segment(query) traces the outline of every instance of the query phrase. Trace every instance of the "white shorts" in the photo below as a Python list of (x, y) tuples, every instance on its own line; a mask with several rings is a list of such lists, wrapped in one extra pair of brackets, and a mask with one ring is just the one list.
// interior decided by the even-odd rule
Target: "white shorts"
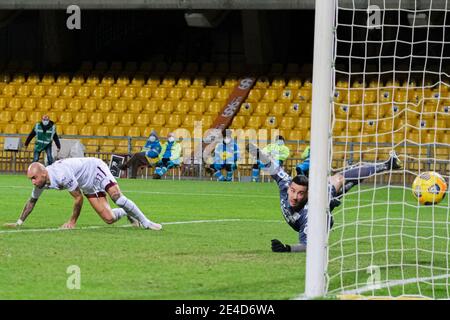
[(82, 190), (87, 198), (98, 197), (106, 197), (106, 193), (109, 188), (118, 184), (115, 178), (110, 171), (107, 165), (101, 160), (99, 160), (96, 167), (94, 168), (92, 173), (93, 175), (93, 179), (90, 188), (83, 188)]

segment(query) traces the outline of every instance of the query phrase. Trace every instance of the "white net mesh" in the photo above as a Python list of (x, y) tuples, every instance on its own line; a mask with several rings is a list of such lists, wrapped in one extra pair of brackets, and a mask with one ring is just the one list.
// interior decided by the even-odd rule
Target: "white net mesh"
[(337, 0), (334, 63), (335, 88), (331, 127), (332, 132), (330, 170), (336, 172), (361, 163), (388, 160), (390, 150), (395, 150), (404, 164), (401, 170), (381, 172), (344, 194), (342, 205), (333, 211), (335, 222), (329, 237), (327, 284), (329, 294), (359, 294), (379, 296), (417, 295), (435, 298), (449, 298), (450, 205), (448, 196), (436, 206), (421, 206), (413, 196), (411, 185), (415, 177), (422, 172), (433, 171), (440, 173), (448, 183), (450, 164), (450, 81), (450, 13), (446, 1), (378, 1), (376, 6), (361, 1)]

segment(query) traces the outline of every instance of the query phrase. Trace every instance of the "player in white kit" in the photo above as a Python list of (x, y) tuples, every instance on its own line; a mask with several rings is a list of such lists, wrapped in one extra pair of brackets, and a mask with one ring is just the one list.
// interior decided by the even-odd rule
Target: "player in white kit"
[[(123, 195), (120, 190), (116, 180), (111, 173), (108, 167), (101, 159), (93, 158), (67, 158), (69, 159), (60, 160), (45, 168), (41, 163), (33, 163), (28, 167), (27, 175), (34, 186), (31, 197), (27, 202), (17, 222), (5, 225), (11, 227), (16, 227), (21, 225), (32, 211), (37, 201), (44, 189), (68, 190), (74, 199), (74, 204), (72, 216), (62, 227), (70, 229), (74, 228), (82, 207), (84, 194), (94, 209), (107, 224), (111, 224), (117, 221), (124, 216), (128, 216), (131, 221), (135, 221), (147, 229), (156, 230), (160, 230), (162, 226), (149, 220), (134, 203)], [(106, 192), (119, 208), (111, 209), (106, 197)]]

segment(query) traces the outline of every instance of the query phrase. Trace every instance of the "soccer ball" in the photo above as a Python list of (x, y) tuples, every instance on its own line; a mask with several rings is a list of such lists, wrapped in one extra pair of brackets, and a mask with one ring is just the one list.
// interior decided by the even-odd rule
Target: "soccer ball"
[(444, 179), (441, 175), (435, 172), (424, 172), (415, 178), (412, 186), (413, 192), (414, 197), (418, 200), (420, 204), (426, 205), (430, 205), (437, 204), (443, 200), (445, 196), (447, 188), (447, 184)]

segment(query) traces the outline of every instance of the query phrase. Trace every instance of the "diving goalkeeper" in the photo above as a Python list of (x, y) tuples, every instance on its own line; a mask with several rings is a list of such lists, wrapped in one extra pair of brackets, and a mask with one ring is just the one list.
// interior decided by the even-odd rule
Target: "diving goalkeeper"
[[(254, 144), (249, 144), (249, 151), (254, 157), (258, 153), (259, 159), (269, 168), (272, 178), (277, 182), (280, 193), (280, 205), (283, 216), (286, 221), (299, 235), (299, 243), (291, 245), (284, 244), (280, 241), (276, 239), (272, 239), (272, 251), (277, 252), (302, 252), (306, 251), (307, 245), (307, 227), (308, 205), (308, 178), (304, 175), (298, 175), (292, 178), (278, 165), (271, 160), (269, 156), (261, 151)], [(392, 151), (388, 160), (380, 163), (367, 164), (349, 169), (330, 177), (328, 186), (329, 194), (329, 213), (327, 219), (330, 229), (333, 224), (333, 218), (331, 214), (334, 208), (341, 204), (340, 200), (345, 193), (364, 180), (378, 173), (390, 170), (400, 169), (402, 165), (396, 154)]]

